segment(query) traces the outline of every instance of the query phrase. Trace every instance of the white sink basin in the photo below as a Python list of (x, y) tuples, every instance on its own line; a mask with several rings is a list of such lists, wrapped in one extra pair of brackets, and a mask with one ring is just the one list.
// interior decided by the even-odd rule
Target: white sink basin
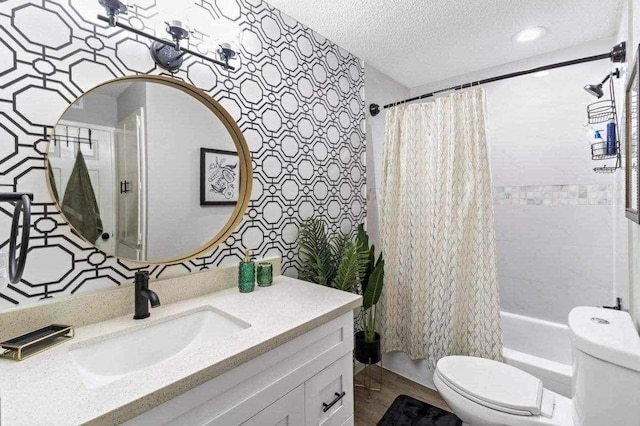
[(250, 326), (242, 321), (210, 308), (205, 308), (155, 322), (143, 328), (118, 333), (73, 347), (69, 351), (71, 358), (75, 361), (86, 385), (91, 388), (99, 387), (115, 381), (132, 373), (167, 360), (186, 350), (190, 346), (221, 342), (226, 338)]

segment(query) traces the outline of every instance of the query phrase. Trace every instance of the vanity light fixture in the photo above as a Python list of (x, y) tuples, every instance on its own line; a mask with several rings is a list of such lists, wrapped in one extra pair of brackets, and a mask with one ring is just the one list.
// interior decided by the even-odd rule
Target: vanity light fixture
[(181, 51), (180, 41), (189, 40), (190, 33), (186, 26), (179, 20), (165, 22), (166, 27), (166, 31), (171, 37), (173, 41), (173, 45), (160, 41), (153, 41), (150, 50), (151, 55), (155, 62), (161, 67), (171, 72), (176, 72), (181, 66), (183, 62), (183, 58), (185, 53)]
[(147, 38), (153, 41), (149, 51), (157, 65), (173, 73), (179, 70), (183, 62), (185, 54), (189, 54), (222, 67), (226, 70), (236, 70), (229, 62), (238, 55), (229, 43), (221, 43), (215, 51), (219, 59), (215, 59), (182, 46), (182, 41), (189, 39), (192, 34), (186, 24), (179, 20), (172, 20), (164, 22), (166, 31), (171, 38), (170, 40), (161, 38), (119, 22), (118, 16), (127, 14), (127, 5), (120, 0), (97, 0), (106, 10), (106, 16), (98, 15), (98, 19), (107, 23), (112, 27), (117, 27)]
[(109, 19), (108, 22), (111, 27), (116, 25), (118, 15), (123, 14), (127, 14), (127, 5), (119, 0), (98, 0), (100, 5), (104, 7), (106, 12)]
[(541, 37), (546, 34), (548, 30), (544, 27), (539, 26), (535, 27), (528, 28), (517, 33), (513, 36), (513, 40), (520, 42), (527, 42), (535, 40)]

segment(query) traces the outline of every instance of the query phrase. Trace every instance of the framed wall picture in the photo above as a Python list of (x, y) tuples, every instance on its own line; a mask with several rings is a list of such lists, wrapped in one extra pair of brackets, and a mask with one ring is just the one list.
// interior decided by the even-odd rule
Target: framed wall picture
[(639, 162), (640, 117), (639, 94), (640, 86), (639, 63), (640, 59), (638, 51), (636, 52), (633, 65), (629, 74), (625, 94), (625, 108), (626, 112), (625, 119), (625, 161), (626, 165), (625, 170), (625, 211), (626, 217), (636, 223), (640, 223), (639, 205), (640, 195), (640, 177), (638, 168)]
[(201, 148), (200, 169), (200, 206), (235, 205), (239, 198), (240, 178), (239, 156), (237, 152), (205, 148)]

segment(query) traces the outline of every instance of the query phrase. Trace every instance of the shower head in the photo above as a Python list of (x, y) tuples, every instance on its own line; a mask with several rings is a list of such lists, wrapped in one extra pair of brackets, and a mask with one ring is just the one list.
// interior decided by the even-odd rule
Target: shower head
[(603, 79), (601, 83), (597, 84), (589, 84), (584, 87), (585, 91), (599, 99), (604, 95), (603, 89), (603, 85), (611, 78), (615, 76), (616, 78), (620, 78), (620, 71), (617, 67), (616, 70), (610, 73)]
[(603, 88), (603, 84), (599, 84), (593, 85), (595, 84), (589, 84), (584, 87), (585, 91), (598, 98), (598, 99), (604, 96)]

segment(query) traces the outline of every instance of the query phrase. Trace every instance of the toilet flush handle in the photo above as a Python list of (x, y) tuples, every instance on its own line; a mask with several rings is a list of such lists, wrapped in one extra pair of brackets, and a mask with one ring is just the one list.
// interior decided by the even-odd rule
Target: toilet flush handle
[(602, 308), (617, 310), (622, 310), (622, 299), (619, 297), (617, 297), (616, 300), (616, 305), (614, 306), (602, 306)]

